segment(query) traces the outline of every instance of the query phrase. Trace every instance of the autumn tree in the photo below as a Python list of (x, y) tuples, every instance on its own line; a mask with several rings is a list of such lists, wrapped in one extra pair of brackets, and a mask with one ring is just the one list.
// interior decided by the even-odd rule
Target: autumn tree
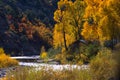
[(54, 43), (55, 47), (60, 47), (58, 46), (63, 47), (63, 45), (66, 51), (68, 50), (67, 46), (67, 42), (66, 38), (68, 34), (67, 33), (68, 29), (69, 29), (67, 25), (66, 17), (68, 12), (67, 13), (67, 9), (72, 2), (68, 0), (60, 0), (58, 3), (58, 8), (54, 13), (54, 20), (58, 23), (55, 24), (54, 33), (54, 37), (53, 37), (54, 39)]
[(65, 46), (64, 47), (67, 51), (67, 47), (72, 43), (75, 41), (79, 40), (80, 38), (81, 40), (81, 31), (84, 20), (83, 19), (84, 12), (85, 8), (85, 4), (84, 1), (80, 0), (77, 0), (73, 2), (70, 0), (62, 0), (58, 2), (58, 8), (55, 12), (54, 14), (54, 18), (57, 23), (55, 24), (54, 33), (54, 43), (55, 47), (61, 46)]
[(82, 36), (83, 35), (85, 39), (92, 40), (99, 40), (103, 42), (103, 41), (108, 40), (119, 39), (120, 33), (119, 34), (120, 30), (120, 24), (119, 26), (120, 22), (119, 20), (120, 18), (120, 14), (118, 13), (120, 13), (119, 9), (120, 11), (120, 7), (119, 4), (120, 6), (119, 0), (86, 0), (87, 8), (86, 8), (84, 17), (86, 20), (85, 24), (84, 22), (84, 27), (82, 32)]
[(101, 5), (99, 11), (100, 20), (98, 26), (99, 24), (100, 36), (103, 41), (104, 40), (115, 40), (113, 39), (119, 40), (120, 38), (120, 3), (119, 2), (120, 0), (106, 0), (108, 1), (104, 1)]
[(87, 7), (86, 7), (84, 16), (85, 22), (83, 26), (84, 27), (81, 34), (83, 35), (85, 39), (90, 40), (98, 40), (99, 39), (98, 30), (98, 23), (99, 17), (98, 12), (100, 5), (102, 2), (102, 0), (85, 0), (85, 2), (87, 5)]
[(68, 10), (69, 12), (69, 16), (68, 20), (69, 26), (70, 24), (72, 28), (73, 26), (72, 31), (72, 32), (74, 36), (76, 41), (82, 39), (81, 33), (82, 27), (83, 29), (84, 18), (83, 18), (85, 10), (86, 5), (84, 1), (82, 0), (76, 0), (70, 7)]

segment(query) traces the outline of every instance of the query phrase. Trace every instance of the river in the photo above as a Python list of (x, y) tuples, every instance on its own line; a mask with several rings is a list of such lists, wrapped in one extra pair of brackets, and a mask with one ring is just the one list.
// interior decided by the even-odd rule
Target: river
[[(51, 68), (50, 69), (52, 68), (54, 70), (59, 70), (68, 69), (69, 70), (77, 68), (78, 69), (88, 69), (89, 67), (89, 65), (76, 65), (64, 64), (66, 65), (57, 64), (57, 62), (50, 60), (50, 61), (49, 65), (48, 63), (44, 63), (32, 62), (34, 61), (30, 62), (19, 62), (19, 66), (24, 66), (33, 67), (37, 70), (42, 68), (45, 67), (47, 68), (45, 69), (49, 68), (47, 69)], [(27, 56), (29, 57), (25, 56), (20, 56), (18, 57), (10, 57), (12, 58), (22, 60), (23, 59), (27, 60), (28, 59), (32, 59), (39, 60), (39, 62), (43, 62), (41, 61), (40, 60), (38, 56)], [(8, 68), (0, 69), (0, 78), (5, 77), (7, 72), (10, 70), (14, 70), (15, 68), (16, 67), (12, 67)]]

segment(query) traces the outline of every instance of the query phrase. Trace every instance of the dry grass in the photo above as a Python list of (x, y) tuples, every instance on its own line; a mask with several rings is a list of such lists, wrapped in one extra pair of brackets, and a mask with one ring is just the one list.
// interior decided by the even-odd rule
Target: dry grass
[[(25, 68), (22, 67), (17, 70), (16, 68), (16, 70), (12, 72), (7, 75), (7, 80), (92, 80), (91, 77), (90, 72), (89, 74), (89, 70), (80, 70), (76, 69), (72, 70), (65, 70), (67, 69), (60, 71), (61, 70), (56, 70), (56, 71), (50, 68), (48, 69), (47, 70), (44, 66), (43, 68), (39, 70), (35, 70), (34, 68), (29, 68), (23, 67)], [(10, 76), (13, 75), (13, 77)]]
[(110, 79), (114, 80), (112, 79), (115, 78), (115, 74), (116, 66), (117, 64), (115, 59), (113, 58), (112, 51), (108, 49), (104, 48), (102, 49), (101, 49), (95, 58), (91, 61), (90, 65), (90, 69), (93, 76), (93, 80), (110, 80), (108, 79), (112, 80)]

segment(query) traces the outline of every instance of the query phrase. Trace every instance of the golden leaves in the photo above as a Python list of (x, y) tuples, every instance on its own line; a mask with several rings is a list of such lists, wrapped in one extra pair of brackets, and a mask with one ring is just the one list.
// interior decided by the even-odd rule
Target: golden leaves
[(62, 13), (61, 10), (56, 10), (54, 13), (54, 19), (56, 22), (60, 22), (62, 17)]
[[(54, 29), (53, 36), (54, 34), (53, 39), (53, 44), (55, 48), (59, 47), (63, 47), (64, 46), (64, 42), (62, 28), (62, 24), (56, 24)], [(69, 29), (71, 29), (69, 27), (71, 26), (68, 26), (65, 28), (68, 29), (68, 31), (67, 29), (65, 34), (66, 38), (66, 42), (67, 46), (73, 42), (74, 40), (73, 36), (71, 35)], [(60, 27), (60, 25), (61, 25), (61, 26)]]
[(83, 35), (85, 39), (90, 40), (98, 39), (98, 34), (97, 27), (94, 23), (94, 25), (89, 25), (88, 22), (85, 22), (83, 26), (84, 27), (81, 34), (82, 34), (82, 37)]

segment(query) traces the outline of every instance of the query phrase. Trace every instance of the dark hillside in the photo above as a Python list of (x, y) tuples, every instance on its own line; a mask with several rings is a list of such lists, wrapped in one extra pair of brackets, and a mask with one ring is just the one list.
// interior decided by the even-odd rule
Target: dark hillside
[(57, 5), (57, 0), (2, 0), (0, 3), (0, 5), (4, 6), (5, 10), (7, 14), (10, 14), (14, 16), (18, 16), (19, 14), (19, 17), (23, 15), (27, 15), (28, 18), (32, 21), (36, 18), (41, 20), (43, 23), (47, 24), (52, 25), (54, 24), (53, 17), (54, 10), (56, 9)]
[[(57, 0), (0, 0), (0, 47), (2, 47), (4, 48), (6, 53), (10, 53), (9, 54), (14, 56), (15, 55), (35, 55), (40, 53), (40, 48), (43, 46), (45, 46), (46, 50), (51, 47), (52, 39), (51, 34), (52, 36), (52, 27), (54, 24), (53, 15), (54, 11), (57, 7)], [(48, 34), (49, 32), (49, 36)]]

